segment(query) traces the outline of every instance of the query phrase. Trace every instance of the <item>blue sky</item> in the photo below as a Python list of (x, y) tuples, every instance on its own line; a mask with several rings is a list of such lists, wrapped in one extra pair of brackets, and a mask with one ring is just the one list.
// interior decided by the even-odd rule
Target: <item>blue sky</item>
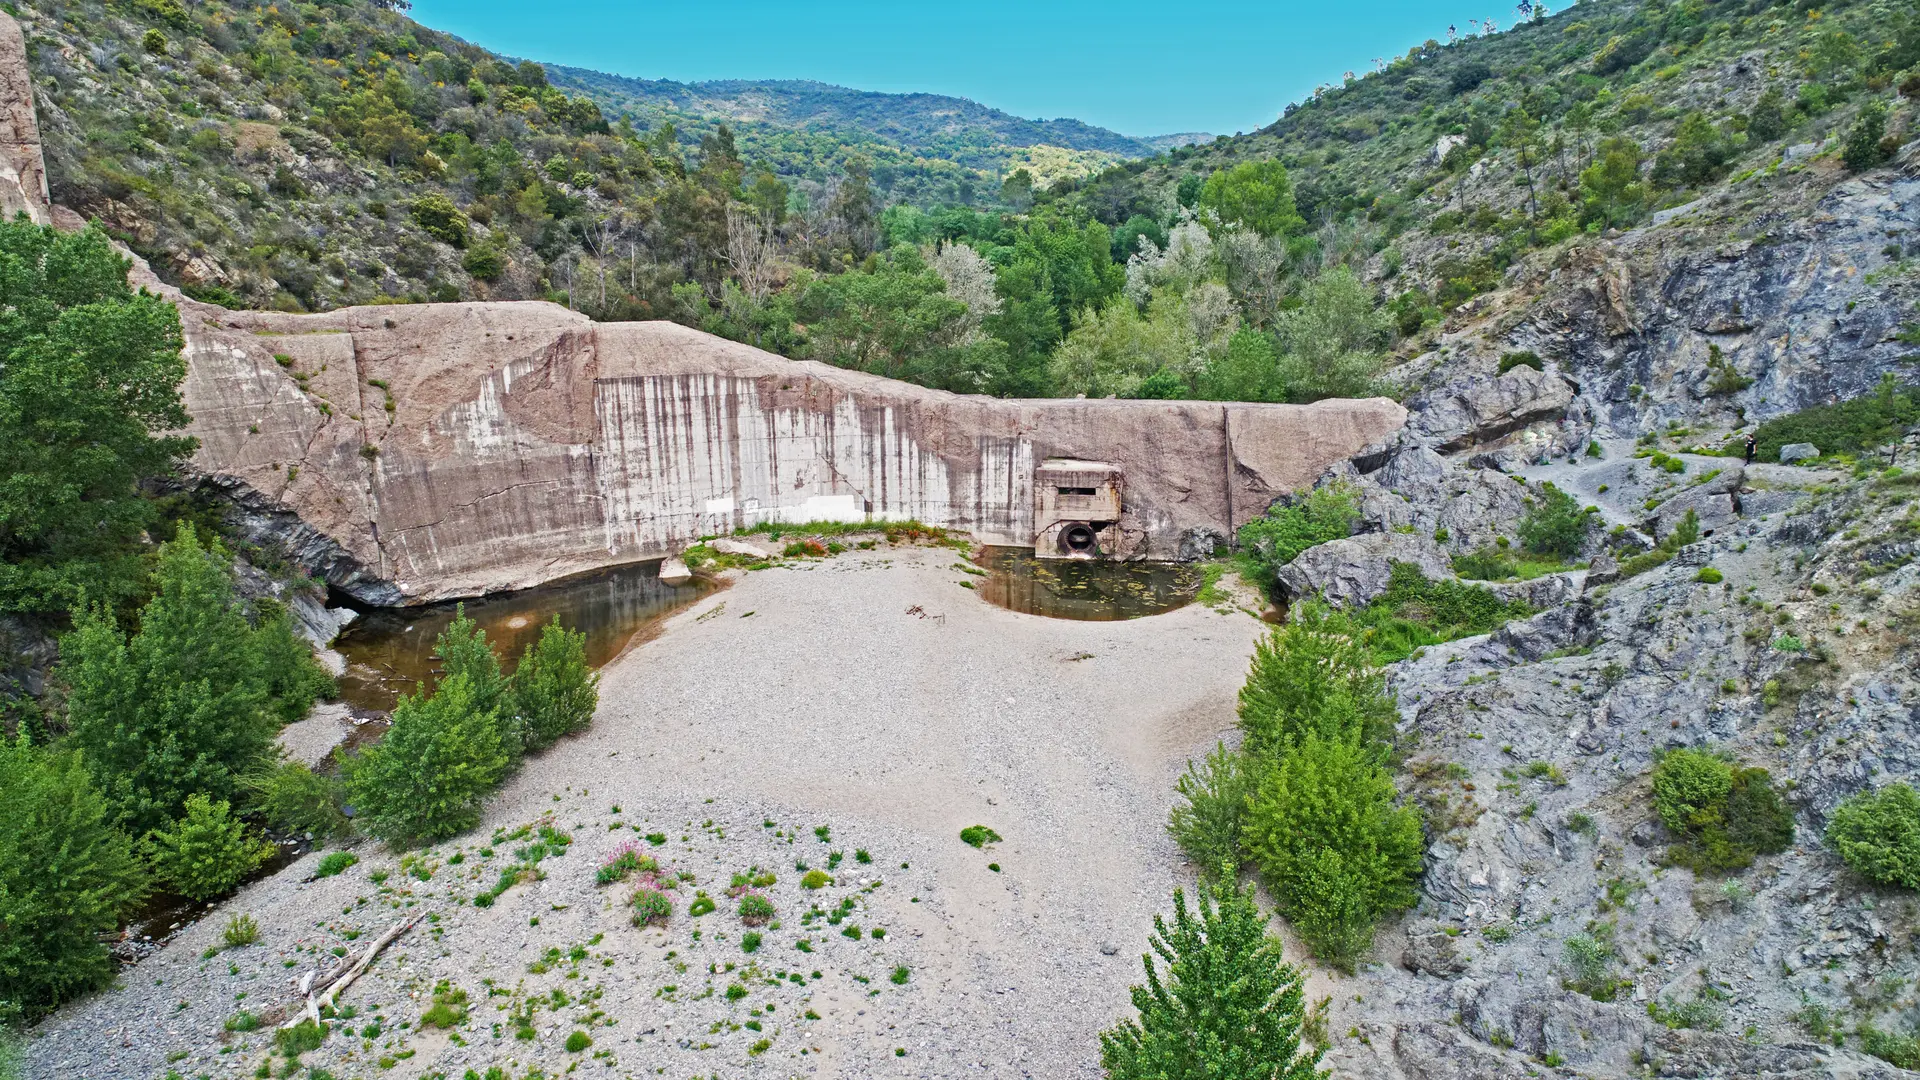
[(1374, 57), (1391, 57), (1430, 37), (1444, 39), (1447, 24), (1492, 18), (1505, 28), (1517, 18), (1510, 3), (1424, 0), (1374, 0), (1370, 3), (1232, 2), (1142, 3), (1126, 0), (1055, 2), (991, 0), (945, 3), (856, 0), (692, 2), (569, 0), (530, 5), (521, 0), (415, 0), (413, 17), (502, 53), (633, 76), (690, 81), (724, 78), (805, 78), (870, 90), (932, 92), (966, 97), (1026, 117), (1072, 117), (1136, 136), (1200, 130), (1220, 135), (1270, 124), (1284, 105), (1348, 70), (1364, 73)]

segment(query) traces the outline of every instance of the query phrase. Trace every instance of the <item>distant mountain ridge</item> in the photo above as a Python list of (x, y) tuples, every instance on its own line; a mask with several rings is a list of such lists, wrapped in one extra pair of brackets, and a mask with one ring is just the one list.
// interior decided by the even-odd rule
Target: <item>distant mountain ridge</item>
[(556, 86), (592, 97), (606, 112), (644, 114), (650, 107), (744, 122), (764, 122), (786, 127), (854, 128), (916, 150), (941, 151), (956, 137), (971, 141), (976, 132), (988, 136), (982, 143), (1010, 147), (1051, 146), (1099, 152), (1125, 158), (1150, 156), (1162, 148), (1159, 138), (1136, 138), (1070, 118), (1046, 120), (1019, 117), (965, 98), (929, 93), (895, 93), (859, 90), (811, 80), (719, 80), (690, 83), (635, 78), (548, 63), (548, 77)]

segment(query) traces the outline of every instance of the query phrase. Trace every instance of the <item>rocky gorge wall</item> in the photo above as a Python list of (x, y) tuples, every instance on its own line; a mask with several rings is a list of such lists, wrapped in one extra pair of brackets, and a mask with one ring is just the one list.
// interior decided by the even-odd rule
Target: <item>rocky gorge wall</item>
[[(1033, 469), (1052, 456), (1118, 463), (1126, 475), (1122, 549), (1131, 556), (1172, 558), (1206, 553), (1275, 499), (1400, 430), (1408, 414), (1388, 398), (1289, 405), (1063, 400), (1010, 401), (957, 395), (771, 354), (670, 323), (598, 324), (559, 305), (537, 302), (380, 306), (303, 315), (227, 310), (182, 296), (136, 259), (133, 280), (179, 305), (190, 370), (182, 393), (200, 445), (191, 463), (206, 485), (227, 495), (253, 538), (284, 545), (303, 568), (368, 604), (412, 603), (528, 586), (556, 577), (675, 552), (698, 537), (768, 521), (914, 520), (964, 530), (991, 544), (1030, 545), (1036, 532)], [(18, 23), (0, 13), (0, 208), (77, 229), (78, 217), (48, 202), (24, 43)]]

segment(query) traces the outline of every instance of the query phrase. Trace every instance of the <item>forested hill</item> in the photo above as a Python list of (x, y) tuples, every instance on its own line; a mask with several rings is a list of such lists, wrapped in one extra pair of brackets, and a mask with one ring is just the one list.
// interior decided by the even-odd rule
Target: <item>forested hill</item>
[[(1120, 159), (1147, 157), (1168, 147), (1151, 138), (1134, 138), (1071, 119), (1036, 120), (1021, 118), (964, 98), (925, 93), (880, 93), (800, 80), (727, 80), (692, 83), (639, 79), (556, 65), (546, 65), (550, 81), (562, 89), (593, 99), (608, 117), (627, 115), (646, 127), (668, 120), (683, 129), (709, 127), (722, 121), (734, 126), (744, 153), (794, 157), (799, 133), (951, 162), (979, 172), (994, 184), (1015, 166), (1028, 166), (1043, 183), (1061, 176), (1063, 167), (1088, 172)], [(797, 172), (811, 162), (782, 161)], [(1206, 136), (1174, 137), (1188, 143)]]

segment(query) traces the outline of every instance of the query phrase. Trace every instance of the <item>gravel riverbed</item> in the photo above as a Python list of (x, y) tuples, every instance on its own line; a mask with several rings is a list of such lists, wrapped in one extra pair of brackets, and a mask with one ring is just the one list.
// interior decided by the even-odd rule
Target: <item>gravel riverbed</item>
[[(606, 667), (594, 727), (531, 761), (497, 795), (474, 833), (403, 857), (364, 841), (344, 873), (313, 880), (320, 852), (248, 888), (126, 974), (117, 988), (69, 1007), (34, 1031), (25, 1062), (30, 1077), (250, 1077), (272, 1057), (272, 1026), (297, 1010), (299, 980), (361, 950), (394, 922), (424, 916), (340, 1000), (350, 1017), (301, 1060), (336, 1077), (511, 1076), (1098, 1077), (1097, 1033), (1125, 1014), (1153, 920), (1191, 875), (1163, 828), (1180, 769), (1227, 731), (1260, 622), (1197, 605), (1133, 622), (1071, 622), (1018, 614), (984, 604), (951, 549), (860, 552), (753, 573), (671, 618), (659, 636)], [(679, 877), (666, 926), (632, 925), (633, 882), (596, 886), (595, 867), (619, 845), (631, 842)], [(735, 874), (772, 873), (773, 922), (746, 927), (729, 888)], [(483, 908), (472, 899), (545, 848), (536, 870)], [(224, 949), (224, 924), (242, 913), (258, 921), (258, 943)], [(958, 833), (968, 825), (988, 825), (1004, 839), (976, 851)], [(438, 992), (455, 1020), (446, 1028), (422, 1023)], [(831, 884), (804, 889), (802, 867), (828, 871)], [(718, 909), (695, 918), (688, 909), (702, 892)]]

